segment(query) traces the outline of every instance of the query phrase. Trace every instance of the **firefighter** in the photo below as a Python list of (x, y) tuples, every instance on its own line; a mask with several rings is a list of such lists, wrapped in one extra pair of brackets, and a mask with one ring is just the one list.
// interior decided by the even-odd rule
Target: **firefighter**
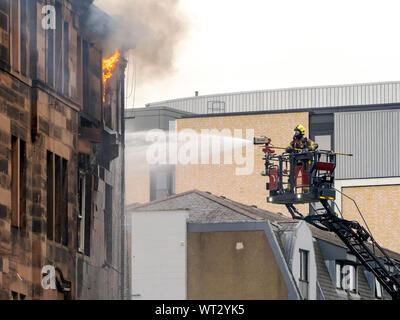
[(294, 133), (293, 139), (290, 143), (290, 145), (284, 150), (288, 153), (291, 153), (297, 151), (299, 151), (295, 149), (299, 149), (307, 151), (314, 151), (318, 148), (318, 144), (313, 141), (312, 140), (305, 137), (305, 130), (304, 126), (300, 125), (299, 125), (294, 129), (295, 135)]
[[(303, 125), (299, 125), (294, 129), (295, 135), (294, 133), (293, 139), (290, 144), (285, 150), (288, 153), (292, 153), (300, 151), (299, 149), (306, 151), (314, 151), (318, 148), (318, 144), (311, 140), (305, 137), (305, 129)], [(309, 193), (309, 188), (308, 183), (311, 160), (307, 161), (308, 160), (303, 160), (296, 163), (295, 172), (295, 183), (294, 181), (295, 186), (301, 186), (304, 193)]]

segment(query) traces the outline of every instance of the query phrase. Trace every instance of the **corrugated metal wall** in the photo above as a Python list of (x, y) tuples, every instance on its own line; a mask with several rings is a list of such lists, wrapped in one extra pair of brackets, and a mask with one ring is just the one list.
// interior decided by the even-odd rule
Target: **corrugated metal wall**
[(383, 111), (340, 113), (335, 113), (335, 151), (354, 154), (353, 157), (338, 156), (336, 176), (336, 179), (353, 179), (387, 177), (396, 177), (400, 176), (400, 110), (394, 110), (392, 111)]
[(230, 93), (226, 94), (192, 97), (147, 104), (148, 107), (155, 107), (164, 106), (199, 114), (204, 114), (211, 113), (209, 109), (210, 103), (215, 103), (224, 104), (226, 113), (270, 110), (297, 109), (362, 105), (396, 103), (400, 102), (400, 82), (384, 82), (380, 83), (375, 83), (319, 87), (310, 87), (260, 91)]

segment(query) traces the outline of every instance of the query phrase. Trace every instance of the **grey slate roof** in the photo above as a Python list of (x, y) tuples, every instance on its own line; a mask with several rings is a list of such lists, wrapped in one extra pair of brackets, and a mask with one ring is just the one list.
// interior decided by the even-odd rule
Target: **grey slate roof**
[(172, 196), (165, 199), (151, 202), (137, 207), (132, 210), (137, 211), (179, 209), (188, 209), (190, 210), (188, 222), (204, 223), (217, 222), (238, 222), (260, 220), (278, 221), (283, 220), (290, 220), (288, 217), (241, 204), (224, 198), (218, 197), (209, 193), (196, 190), (192, 190), (187, 192)]

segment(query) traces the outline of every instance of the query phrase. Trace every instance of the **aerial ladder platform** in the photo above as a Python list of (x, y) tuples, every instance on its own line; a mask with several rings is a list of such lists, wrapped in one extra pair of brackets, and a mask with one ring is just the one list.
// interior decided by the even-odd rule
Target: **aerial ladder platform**
[[(310, 151), (298, 149), (291, 153), (276, 154), (274, 149), (278, 148), (271, 145), (271, 139), (266, 137), (254, 137), (254, 145), (263, 145), (265, 165), (265, 170), (261, 175), (269, 177), (269, 181), (265, 186), (269, 192), (267, 203), (281, 204), (286, 206), (293, 219), (305, 221), (322, 230), (335, 233), (366, 269), (371, 272), (393, 300), (400, 300), (400, 263), (390, 258), (383, 248), (374, 239), (371, 232), (357, 222), (346, 220), (336, 213), (334, 208), (336, 196), (336, 191), (341, 192), (334, 188), (334, 173), (336, 166), (336, 155), (347, 155), (324, 150)], [(311, 210), (308, 215), (303, 215), (294, 205), (299, 204), (306, 204), (321, 203), (321, 209)]]

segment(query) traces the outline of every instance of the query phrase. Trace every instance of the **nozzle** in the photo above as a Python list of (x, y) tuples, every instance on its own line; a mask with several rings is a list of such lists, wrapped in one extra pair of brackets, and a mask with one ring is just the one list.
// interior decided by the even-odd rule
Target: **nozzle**
[(253, 143), (255, 144), (253, 145), (268, 145), (271, 141), (271, 139), (267, 137), (254, 137)]

